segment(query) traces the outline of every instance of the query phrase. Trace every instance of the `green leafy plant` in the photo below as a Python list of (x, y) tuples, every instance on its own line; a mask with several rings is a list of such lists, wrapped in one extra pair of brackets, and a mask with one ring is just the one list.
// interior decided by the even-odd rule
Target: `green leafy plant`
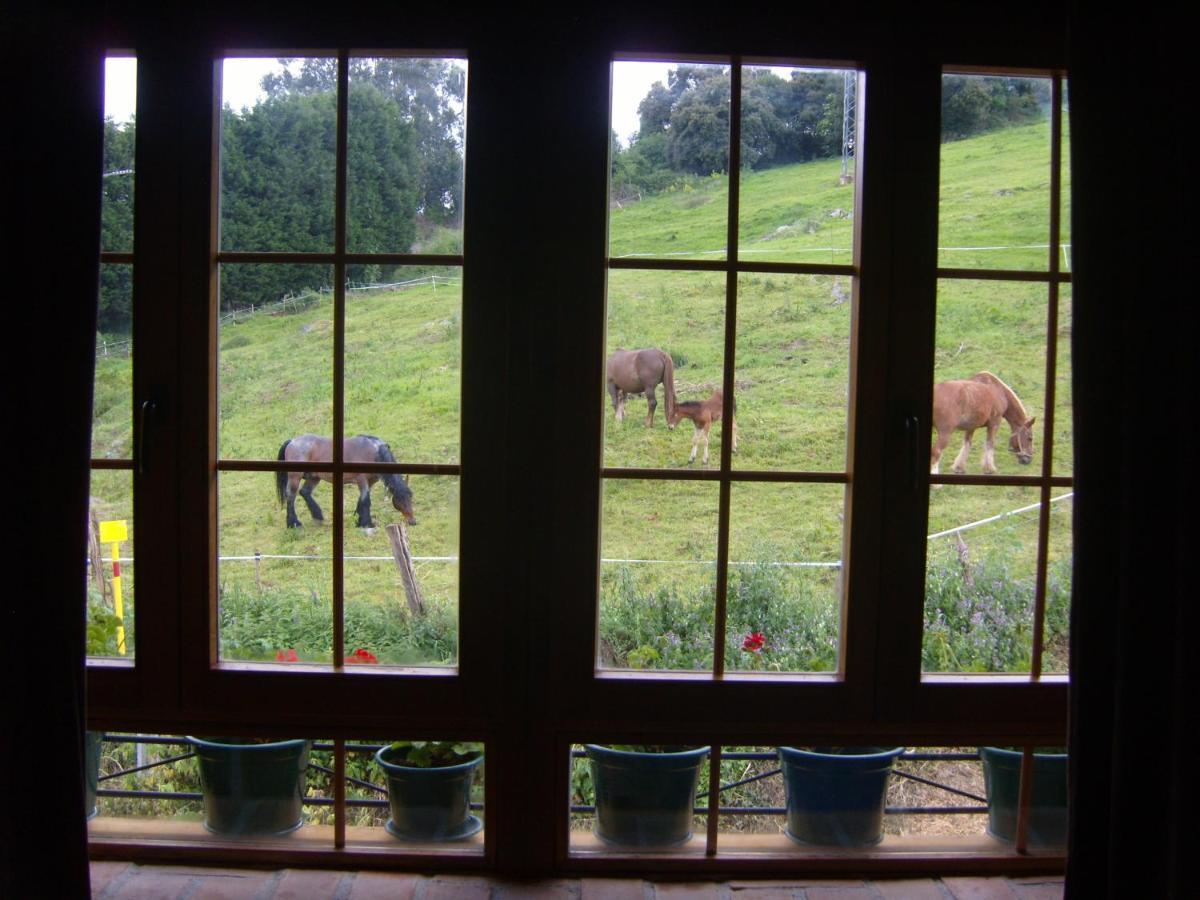
[(442, 741), (395, 741), (390, 744), (391, 757), (388, 761), (398, 765), (419, 768), (427, 768), (458, 765), (475, 759), (483, 754), (483, 744), (476, 742)]

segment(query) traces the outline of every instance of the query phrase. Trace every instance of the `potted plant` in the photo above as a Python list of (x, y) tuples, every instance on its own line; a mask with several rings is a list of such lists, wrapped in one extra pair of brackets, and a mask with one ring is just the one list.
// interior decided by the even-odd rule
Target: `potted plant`
[[(1067, 754), (1058, 748), (1039, 748), (1033, 755), (1033, 782), (1030, 794), (1030, 805), (1027, 837), (1029, 846), (1065, 847), (1067, 834)], [(980, 755), (983, 763), (986, 794), (988, 802), (988, 833), (1003, 841), (1015, 841), (1022, 750), (991, 747), (980, 747)]]
[(391, 817), (384, 827), (396, 838), (413, 841), (444, 841), (461, 840), (477, 833), (482, 828), (483, 822), (470, 812), (470, 796), (476, 770), (483, 760), (483, 747), (480, 743), (445, 741), (397, 741), (378, 749), (375, 759), (386, 776)]
[(668, 847), (684, 843), (692, 837), (692, 821), (696, 792), (702, 766), (711, 749), (707, 746), (696, 748), (653, 745), (621, 745), (607, 746), (588, 744), (584, 748), (590, 761), (596, 806), (595, 835), (608, 844), (643, 848)]
[(903, 752), (903, 748), (857, 747), (804, 749), (779, 746), (778, 751), (784, 775), (787, 807), (787, 835), (798, 843), (843, 846), (869, 846), (882, 840), (882, 822), (888, 781), (895, 759)]
[(199, 765), (205, 811), (204, 826), (216, 834), (256, 835), (290, 833), (301, 826), (305, 778), (312, 741), (304, 739), (275, 741), (241, 738), (203, 738), (190, 736), (186, 739), (193, 746)]

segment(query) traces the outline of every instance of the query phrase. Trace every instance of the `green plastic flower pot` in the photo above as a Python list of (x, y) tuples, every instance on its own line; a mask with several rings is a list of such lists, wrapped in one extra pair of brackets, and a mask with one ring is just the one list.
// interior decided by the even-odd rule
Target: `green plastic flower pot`
[(778, 752), (784, 775), (787, 804), (787, 836), (800, 843), (830, 846), (870, 846), (882, 840), (882, 825), (888, 781), (895, 759), (903, 752), (903, 748), (851, 748), (806, 750), (779, 746)]
[(86, 731), (84, 745), (84, 769), (86, 796), (86, 818), (90, 820), (97, 815), (97, 797), (101, 752), (102, 732)]
[(686, 842), (692, 835), (692, 822), (696, 792), (701, 770), (710, 748), (706, 747), (676, 752), (631, 752), (590, 744), (584, 746), (590, 761), (596, 801), (595, 834), (604, 842), (615, 845), (644, 848), (673, 846)]
[(204, 799), (205, 815), (204, 826), (216, 834), (245, 835), (277, 835), (293, 831), (301, 827), (305, 777), (312, 741), (301, 739), (264, 743), (250, 743), (231, 738), (208, 738), (188, 737), (198, 759)]
[[(1067, 844), (1067, 755), (1063, 753), (1035, 753), (1027, 839), (1030, 846), (1061, 847)], [(992, 747), (982, 747), (979, 752), (983, 761), (986, 792), (988, 800), (988, 832), (998, 839), (1008, 842), (1015, 842), (1022, 752)]]
[(375, 758), (386, 775), (391, 818), (384, 827), (395, 837), (411, 841), (443, 841), (462, 840), (478, 832), (482, 827), (482, 821), (470, 812), (470, 795), (476, 769), (483, 761), (482, 755), (466, 762), (450, 766), (418, 767), (399, 765), (390, 761), (397, 752), (386, 746), (376, 752)]

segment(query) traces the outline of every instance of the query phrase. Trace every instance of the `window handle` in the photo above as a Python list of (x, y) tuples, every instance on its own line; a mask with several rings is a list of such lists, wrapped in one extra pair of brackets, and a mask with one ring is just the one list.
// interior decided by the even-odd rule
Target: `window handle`
[(905, 418), (905, 428), (910, 479), (910, 489), (915, 492), (918, 488), (920, 483), (919, 441), (920, 435), (920, 422), (917, 416), (910, 415)]
[(141, 404), (139, 419), (137, 455), (137, 471), (139, 475), (145, 475), (148, 471), (147, 439), (148, 425), (156, 410), (156, 403), (152, 400), (146, 400)]

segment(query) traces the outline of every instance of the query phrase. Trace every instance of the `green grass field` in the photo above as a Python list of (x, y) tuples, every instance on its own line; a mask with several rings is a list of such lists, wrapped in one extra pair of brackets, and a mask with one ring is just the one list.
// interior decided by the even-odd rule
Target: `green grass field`
[[(746, 274), (739, 281), (736, 369), (739, 439), (735, 468), (839, 472), (846, 470), (852, 302), (849, 278)], [(717, 494), (713, 484), (609, 480), (603, 486), (602, 564), (600, 659), (605, 665), (703, 669), (710, 665)], [(737, 484), (732, 492), (729, 664), (823, 671), (836, 665), (845, 492), (841, 486)], [(462, 289), (441, 280), (400, 289), (351, 293), (346, 312), (346, 431), (378, 434), (404, 462), (442, 463), (459, 461)], [(228, 658), (273, 659), (276, 651), (294, 647), (301, 659), (329, 659), (332, 532), (297, 506), (304, 528), (287, 530), (270, 474), (221, 473), (219, 499), (222, 654)], [(301, 308), (259, 311), (222, 324), (219, 337), (219, 448), (223, 459), (274, 459), (283, 441), (299, 432), (331, 432), (333, 323), (328, 294)], [(449, 664), (457, 659), (457, 563), (458, 535), (457, 478), (412, 476), (417, 519), (409, 537), (431, 614), (418, 621), (408, 615), (384, 530), (345, 529), (346, 652), (361, 645), (391, 664)], [(1035, 468), (1043, 462), (1047, 341), (1058, 346), (1053, 471), (1071, 474), (1070, 293), (1064, 290), (1060, 321), (1047, 333), (1047, 288), (1036, 284), (956, 279), (939, 287), (935, 366), (939, 381), (991, 370), (1013, 387), (1037, 422)], [(1045, 268), (1049, 213), (1048, 125), (1017, 127), (943, 146), (940, 246), (944, 248), (939, 259), (947, 267)], [(953, 538), (931, 540), (926, 667), (1019, 670), (1027, 664), (1037, 513), (1034, 509), (962, 533), (978, 577), (966, 596)], [(674, 356), (679, 399), (703, 399), (723, 379), (724, 276), (701, 273), (613, 270), (610, 274), (606, 348), (660, 346)], [(855, 186), (839, 184), (840, 161), (830, 160), (745, 174), (741, 191), (740, 252), (745, 259), (850, 264)], [(722, 258), (728, 178), (715, 177), (611, 211), (610, 254)], [(606, 395), (596, 399), (604, 424), (604, 464), (612, 466), (684, 467), (693, 441), (689, 421), (668, 432), (661, 389), (654, 428), (644, 428), (645, 400), (630, 398), (624, 423), (615, 423)], [(122, 357), (98, 361), (93, 445), (96, 456), (130, 456), (130, 363)], [(1028, 488), (944, 487), (930, 495), (931, 534), (1026, 507), (1038, 499)], [(97, 471), (92, 489), (99, 518), (130, 518), (130, 477)], [(1059, 570), (1070, 557), (1070, 500), (1053, 505), (1049, 557)], [(1007, 451), (1008, 427), (1003, 424), (995, 457), (1001, 474), (1033, 474)], [(376, 485), (373, 510), (380, 525), (400, 519)], [(740, 640), (748, 630), (767, 634), (762, 655), (742, 654)], [(1066, 623), (1051, 635), (1051, 667), (1061, 665)], [(710, 466), (718, 463), (725, 423), (713, 427)], [(983, 437), (978, 433), (968, 471), (979, 472)], [(980, 595), (984, 582), (1004, 585), (1004, 598)], [(329, 511), (332, 489), (323, 482), (315, 497)], [(959, 446), (957, 437), (942, 460), (945, 473)], [(356, 489), (347, 489), (345, 513), (352, 518)], [(979, 623), (1008, 630), (992, 641)], [(125, 591), (132, 598), (137, 568), (130, 566)], [(941, 607), (952, 596), (958, 615)]]

